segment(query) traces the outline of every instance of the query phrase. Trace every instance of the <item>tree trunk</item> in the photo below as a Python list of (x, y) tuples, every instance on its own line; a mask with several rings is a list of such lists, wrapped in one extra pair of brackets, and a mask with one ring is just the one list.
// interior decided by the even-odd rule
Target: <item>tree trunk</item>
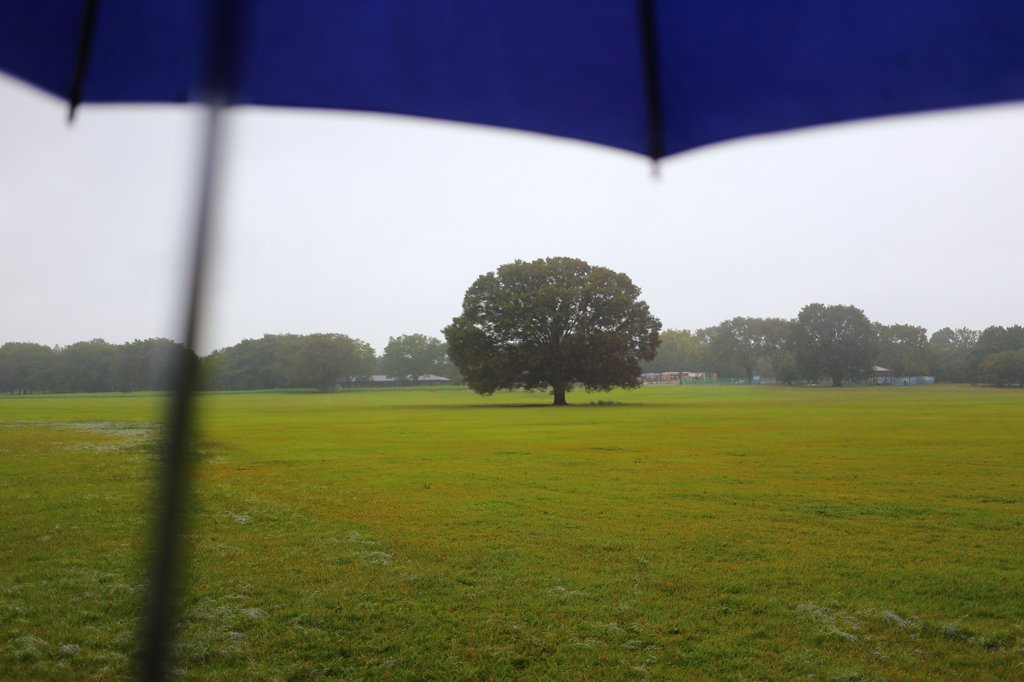
[(567, 405), (566, 398), (566, 392), (565, 387), (553, 386), (554, 400), (553, 405), (557, 406), (562, 405)]
[(832, 374), (832, 387), (842, 387), (843, 374), (842, 373)]

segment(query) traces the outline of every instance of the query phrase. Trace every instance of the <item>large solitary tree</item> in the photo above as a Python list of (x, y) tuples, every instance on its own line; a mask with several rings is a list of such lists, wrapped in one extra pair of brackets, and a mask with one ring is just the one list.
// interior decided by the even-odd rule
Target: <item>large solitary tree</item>
[(651, 314), (646, 303), (639, 299), (640, 289), (625, 275), (572, 258), (552, 258), (507, 264), (478, 278), (465, 294), (462, 314), (444, 329), (449, 357), (462, 373), (469, 388), (481, 394), (490, 394), (501, 388), (552, 388), (555, 405), (566, 405), (566, 393), (581, 384), (586, 390), (609, 390), (614, 387), (638, 387), (641, 382), (641, 362), (654, 359), (659, 343), (660, 321)]

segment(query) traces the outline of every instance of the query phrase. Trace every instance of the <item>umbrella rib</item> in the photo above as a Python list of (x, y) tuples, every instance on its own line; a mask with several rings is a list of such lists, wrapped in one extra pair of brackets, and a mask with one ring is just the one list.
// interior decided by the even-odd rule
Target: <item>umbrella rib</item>
[(74, 73), (68, 94), (69, 108), (68, 118), (69, 122), (73, 121), (76, 108), (81, 101), (83, 85), (93, 42), (99, 0), (85, 0)]
[[(656, 33), (653, 0), (639, 0), (640, 18), (642, 34), (643, 60), (645, 87), (648, 136), (648, 148), (647, 153), (656, 163), (664, 154), (663, 125), (660, 92), (660, 76), (658, 67)], [(657, 165), (655, 165), (655, 173), (657, 173)]]

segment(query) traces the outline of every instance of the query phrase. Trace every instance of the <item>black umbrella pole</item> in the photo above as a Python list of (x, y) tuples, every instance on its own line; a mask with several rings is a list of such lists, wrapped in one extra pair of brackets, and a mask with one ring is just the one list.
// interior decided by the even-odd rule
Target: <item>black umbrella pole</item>
[(215, 214), (223, 140), (222, 105), (210, 103), (206, 110), (197, 212), (195, 220), (193, 259), (188, 287), (184, 351), (180, 354), (170, 408), (165, 427), (160, 477), (157, 483), (157, 509), (147, 603), (140, 643), (139, 679), (149, 682), (163, 682), (169, 675), (181, 570), (184, 563), (182, 538), (187, 515), (194, 458), (192, 430), (194, 411), (194, 395), (199, 383), (199, 363), (195, 348), (201, 316), (211, 230)]

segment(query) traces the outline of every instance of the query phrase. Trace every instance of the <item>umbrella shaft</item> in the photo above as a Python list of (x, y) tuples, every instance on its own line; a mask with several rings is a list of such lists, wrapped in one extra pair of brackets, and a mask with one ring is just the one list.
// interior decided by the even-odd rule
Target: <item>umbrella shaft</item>
[(194, 396), (199, 380), (198, 356), (195, 351), (201, 322), (210, 238), (216, 215), (223, 151), (223, 106), (211, 103), (206, 108), (199, 193), (194, 229), (191, 275), (188, 281), (187, 308), (184, 334), (185, 348), (180, 356), (166, 427), (161, 476), (158, 483), (158, 506), (149, 587), (149, 602), (140, 649), (140, 678), (148, 682), (161, 682), (167, 678), (178, 590), (183, 557), (182, 539), (190, 490), (191, 472), (195, 464), (192, 443)]

